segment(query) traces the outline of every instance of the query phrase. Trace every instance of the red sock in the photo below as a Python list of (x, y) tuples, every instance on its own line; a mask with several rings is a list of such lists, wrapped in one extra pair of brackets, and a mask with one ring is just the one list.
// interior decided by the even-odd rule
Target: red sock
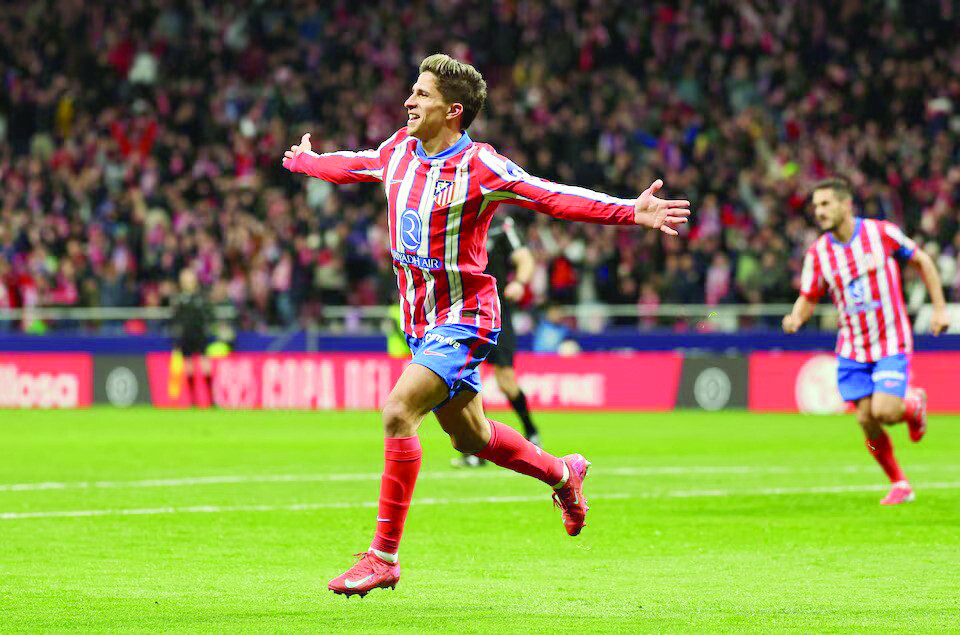
[(475, 455), (490, 461), (500, 466), (525, 475), (531, 476), (551, 486), (558, 484), (563, 478), (564, 471), (562, 461), (539, 448), (525, 439), (521, 434), (511, 427), (489, 419), (491, 435), (488, 445)]
[(421, 465), (422, 451), (418, 436), (399, 438), (385, 438), (385, 468), (382, 476), (378, 512), (377, 530), (370, 548), (391, 554), (397, 554), (399, 544), (418, 473)]
[(921, 401), (917, 392), (917, 391), (912, 387), (907, 390), (904, 400), (904, 412), (903, 421), (915, 422), (919, 418)]
[(895, 482), (903, 480), (907, 480), (905, 475), (900, 468), (894, 456), (892, 444), (886, 432), (881, 430), (880, 436), (873, 438), (866, 438), (866, 444), (868, 449), (887, 475), (891, 482)]

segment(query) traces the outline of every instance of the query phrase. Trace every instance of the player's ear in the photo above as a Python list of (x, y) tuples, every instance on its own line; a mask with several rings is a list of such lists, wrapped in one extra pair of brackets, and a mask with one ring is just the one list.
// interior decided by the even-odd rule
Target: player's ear
[(462, 116), (464, 109), (462, 104), (458, 102), (455, 102), (449, 106), (448, 112), (446, 116), (447, 119), (453, 119), (458, 116)]

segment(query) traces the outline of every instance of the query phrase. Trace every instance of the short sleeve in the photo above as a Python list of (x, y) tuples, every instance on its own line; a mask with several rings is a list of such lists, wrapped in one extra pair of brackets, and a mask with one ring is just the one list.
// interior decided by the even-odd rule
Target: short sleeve
[(893, 256), (903, 261), (909, 260), (912, 256), (917, 246), (915, 242), (904, 234), (904, 232), (896, 225), (888, 221), (882, 221), (882, 235), (884, 244), (891, 250)]

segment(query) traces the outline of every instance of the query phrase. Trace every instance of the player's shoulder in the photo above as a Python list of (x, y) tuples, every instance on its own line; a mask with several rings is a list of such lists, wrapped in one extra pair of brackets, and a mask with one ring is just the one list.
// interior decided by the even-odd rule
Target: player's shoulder
[(501, 154), (489, 143), (473, 142), (474, 152), (473, 160), (480, 167), (494, 174), (501, 179), (505, 181), (511, 181), (522, 180), (528, 176), (517, 164), (507, 157)]
[(819, 236), (807, 247), (806, 254), (813, 257), (818, 257), (819, 251), (826, 246), (829, 239), (827, 233), (824, 233)]
[(872, 231), (874, 228), (882, 232), (886, 231), (888, 227), (896, 228), (895, 224), (889, 221), (883, 219), (867, 218), (859, 218), (863, 228)]
[(401, 144), (406, 141), (410, 141), (412, 139), (408, 134), (406, 125), (395, 132), (383, 142), (381, 144), (378, 149), (381, 152), (389, 150)]

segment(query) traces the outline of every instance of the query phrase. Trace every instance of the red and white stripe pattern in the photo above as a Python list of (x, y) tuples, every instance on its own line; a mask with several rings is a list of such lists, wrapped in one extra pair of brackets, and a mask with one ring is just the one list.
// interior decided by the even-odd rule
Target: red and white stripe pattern
[(809, 249), (804, 259), (800, 293), (815, 302), (827, 288), (839, 312), (839, 330), (836, 351), (839, 356), (861, 362), (874, 362), (886, 356), (912, 352), (912, 334), (901, 287), (899, 266), (894, 255), (906, 261), (917, 247), (901, 230), (890, 222), (857, 218), (855, 231), (849, 243), (841, 245), (828, 233), (820, 237)]
[(418, 338), (438, 324), (468, 324), (487, 331), (500, 328), (500, 303), (494, 278), (483, 273), (487, 263), (486, 234), (496, 207), (503, 200), (560, 218), (607, 224), (634, 225), (634, 199), (619, 199), (586, 189), (557, 184), (530, 176), (488, 145), (473, 142), (466, 133), (456, 145), (435, 157), (426, 157), (417, 140), (407, 136), (405, 127), (375, 150), (321, 154), (305, 153), (283, 163), (289, 170), (336, 183), (382, 181), (388, 205), (388, 226), (406, 333)]

